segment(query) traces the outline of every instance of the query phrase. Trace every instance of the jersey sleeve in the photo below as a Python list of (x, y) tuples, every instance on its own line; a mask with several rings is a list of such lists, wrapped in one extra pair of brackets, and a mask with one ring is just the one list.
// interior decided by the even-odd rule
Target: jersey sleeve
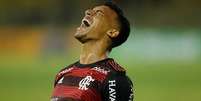
[(134, 97), (133, 90), (133, 85), (131, 80), (125, 75), (111, 75), (104, 83), (102, 94), (103, 97), (101, 98), (105, 99), (102, 101), (133, 101), (133, 95)]

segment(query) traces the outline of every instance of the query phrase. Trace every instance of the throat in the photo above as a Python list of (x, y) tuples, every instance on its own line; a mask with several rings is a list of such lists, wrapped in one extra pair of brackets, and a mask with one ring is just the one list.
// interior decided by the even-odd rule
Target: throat
[(84, 44), (82, 47), (80, 57), (80, 64), (91, 64), (105, 59), (108, 58), (108, 53), (109, 53), (106, 48), (102, 47), (101, 45), (91, 44)]
[(109, 57), (107, 55), (99, 56), (98, 56), (94, 54), (89, 54), (87, 55), (81, 55), (80, 58), (80, 64), (91, 64), (105, 59)]

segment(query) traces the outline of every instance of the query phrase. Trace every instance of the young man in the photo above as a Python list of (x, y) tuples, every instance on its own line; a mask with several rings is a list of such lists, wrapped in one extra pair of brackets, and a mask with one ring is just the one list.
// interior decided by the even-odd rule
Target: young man
[(121, 9), (111, 2), (108, 2), (102, 5), (97, 6), (91, 9), (87, 10), (80, 26), (75, 34), (75, 38), (79, 40), (82, 44), (82, 48), (80, 56), (80, 60), (63, 69), (57, 74), (54, 86), (54, 90), (52, 96), (51, 101), (133, 101), (133, 89), (132, 91), (133, 86), (131, 81), (126, 75), (126, 71), (111, 58), (108, 58), (108, 55), (112, 49), (112, 48), (116, 47), (120, 45), (126, 41), (129, 35), (130, 30), (130, 26), (128, 21), (123, 15)]

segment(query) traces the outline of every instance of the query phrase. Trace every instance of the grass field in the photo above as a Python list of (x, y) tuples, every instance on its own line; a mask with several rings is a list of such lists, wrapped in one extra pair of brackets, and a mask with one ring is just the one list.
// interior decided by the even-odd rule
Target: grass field
[[(122, 61), (117, 56), (117, 59), (123, 66), (127, 67), (128, 73), (135, 85), (135, 100), (138, 101), (201, 101), (201, 65), (197, 62), (178, 62), (164, 61), (152, 63), (145, 61), (138, 61), (133, 60), (127, 61)], [(63, 56), (51, 57), (29, 58), (13, 57), (3, 56), (0, 60), (0, 101), (49, 101), (50, 99), (55, 74), (64, 66), (72, 62), (77, 59), (66, 59), (68, 58)], [(132, 63), (131, 61), (136, 61)]]

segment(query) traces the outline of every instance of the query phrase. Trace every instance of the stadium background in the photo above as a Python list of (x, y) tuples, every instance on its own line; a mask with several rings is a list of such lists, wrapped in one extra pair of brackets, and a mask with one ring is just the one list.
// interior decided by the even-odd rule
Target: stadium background
[[(201, 45), (201, 9), (201, 0), (116, 0), (117, 3), (123, 8), (131, 23), (132, 27), (131, 35), (126, 43), (112, 51), (111, 57), (113, 57), (128, 70), (128, 74), (134, 82), (136, 91), (135, 98), (136, 101), (201, 101)], [(73, 37), (73, 34), (77, 26), (79, 26), (85, 10), (93, 5), (98, 1), (92, 0), (0, 0), (0, 101), (49, 101), (52, 89), (55, 74), (63, 67), (79, 59), (80, 45)]]

